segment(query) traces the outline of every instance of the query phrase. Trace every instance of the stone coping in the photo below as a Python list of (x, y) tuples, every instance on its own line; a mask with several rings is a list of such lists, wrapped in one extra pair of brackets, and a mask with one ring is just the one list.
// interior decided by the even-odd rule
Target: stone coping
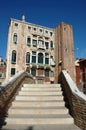
[(64, 75), (66, 80), (69, 85), (70, 89), (75, 96), (79, 96), (77, 97), (80, 98), (86, 101), (86, 95), (82, 92), (80, 92), (74, 81), (73, 81), (68, 73), (67, 71), (66, 73), (66, 70), (61, 71), (63, 72), (63, 76)]

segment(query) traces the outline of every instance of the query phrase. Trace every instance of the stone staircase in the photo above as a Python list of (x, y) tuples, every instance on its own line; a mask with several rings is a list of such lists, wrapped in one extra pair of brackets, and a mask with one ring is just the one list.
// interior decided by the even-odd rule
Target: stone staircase
[(73, 118), (68, 114), (68, 110), (65, 106), (64, 100), (62, 94), (61, 88), (59, 84), (24, 84), (19, 93), (17, 97), (16, 95), (15, 101), (13, 102), (11, 107), (8, 112), (8, 117), (6, 120), (7, 123), (6, 126), (3, 127), (3, 130), (81, 130), (76, 126), (75, 126), (73, 122)]

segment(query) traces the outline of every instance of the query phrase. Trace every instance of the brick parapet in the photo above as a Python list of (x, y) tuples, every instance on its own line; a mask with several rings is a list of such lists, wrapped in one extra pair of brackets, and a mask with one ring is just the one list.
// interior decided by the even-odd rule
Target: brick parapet
[(59, 76), (59, 82), (61, 83), (64, 96), (65, 104), (69, 109), (69, 113), (71, 114), (74, 119), (74, 123), (83, 130), (86, 130), (86, 97), (83, 93), (79, 92), (78, 88), (76, 88), (74, 83), (71, 78), (71, 82), (70, 80), (69, 82), (70, 79), (67, 79), (71, 77), (69, 75), (66, 71), (66, 75), (62, 72)]
[(17, 94), (19, 90), (20, 89), (21, 89), (23, 83), (35, 83), (35, 81), (32, 77), (31, 74), (30, 76), (27, 72), (21, 71), (23, 72), (20, 72), (14, 76), (10, 78), (8, 82), (2, 84), (2, 86), (0, 86), (0, 122), (3, 122), (3, 123), (0, 123), (0, 128), (2, 124), (3, 126), (4, 121), (5, 121), (5, 117), (7, 116), (7, 112), (12, 103), (12, 102), (15, 98), (15, 97)]

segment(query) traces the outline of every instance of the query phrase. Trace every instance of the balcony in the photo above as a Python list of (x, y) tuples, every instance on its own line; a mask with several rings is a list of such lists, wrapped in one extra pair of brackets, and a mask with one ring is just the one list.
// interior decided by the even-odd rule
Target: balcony
[(47, 48), (43, 45), (39, 45), (39, 43), (37, 47), (38, 49), (42, 49), (45, 50)]

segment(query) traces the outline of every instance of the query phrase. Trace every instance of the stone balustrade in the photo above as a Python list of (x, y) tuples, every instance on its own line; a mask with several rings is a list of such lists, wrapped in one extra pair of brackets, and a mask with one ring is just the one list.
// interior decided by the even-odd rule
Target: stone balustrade
[(74, 119), (74, 123), (83, 130), (86, 130), (86, 95), (85, 95), (81, 92), (79, 91), (76, 85), (73, 81), (68, 73), (64, 70), (60, 73), (59, 78), (59, 82), (61, 83), (64, 97), (65, 103), (65, 104), (69, 109), (70, 114), (72, 115)]

